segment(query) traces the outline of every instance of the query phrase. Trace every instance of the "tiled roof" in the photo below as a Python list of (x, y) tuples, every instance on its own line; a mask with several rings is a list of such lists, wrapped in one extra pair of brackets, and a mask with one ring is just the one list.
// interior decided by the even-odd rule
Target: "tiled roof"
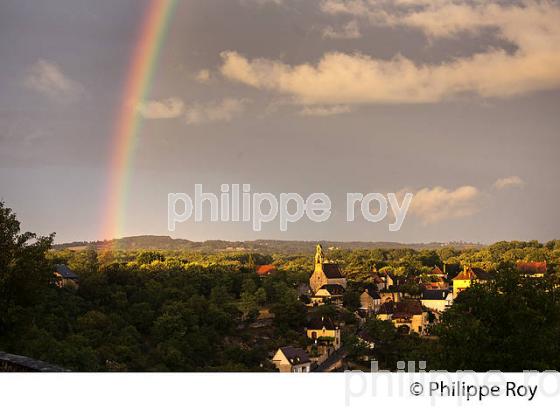
[(62, 278), (66, 279), (79, 280), (79, 276), (77, 275), (65, 265), (63, 264), (59, 264), (55, 265), (55, 272), (56, 272), (62, 276)]
[(443, 271), (438, 267), (436, 266), (430, 273), (430, 275), (437, 275), (439, 276), (444, 275)]
[(331, 318), (322, 316), (320, 317), (316, 316), (311, 319), (308, 324), (307, 328), (310, 329), (321, 329), (325, 328), (327, 330), (334, 330), (337, 328)]
[(344, 278), (339, 268), (338, 264), (334, 263), (324, 263), (322, 266), (323, 271), (326, 277), (330, 279)]
[(319, 289), (324, 289), (328, 291), (330, 295), (343, 295), (345, 291), (344, 287), (338, 284), (325, 284)]
[(429, 290), (427, 289), (422, 291), (422, 300), (444, 300), (448, 297), (449, 291), (445, 289), (437, 289)]
[(522, 273), (529, 274), (535, 274), (546, 273), (547, 269), (547, 265), (546, 261), (540, 262), (533, 262), (517, 261), (516, 266), (517, 270)]
[(381, 277), (377, 274), (373, 274), (372, 277), (373, 282), (377, 284), (384, 283), (383, 279), (381, 279)]
[(381, 304), (378, 314), (393, 314), (395, 304), (391, 301)]
[(54, 365), (38, 360), (23, 356), (0, 352), (0, 364), (3, 364), (19, 368), (25, 371), (40, 372), (66, 372), (67, 370), (58, 366)]
[(256, 268), (256, 273), (260, 276), (265, 276), (271, 273), (276, 270), (276, 266), (271, 264), (266, 264), (268, 265), (257, 265)]
[(464, 268), (459, 274), (452, 279), (455, 280), (471, 280), (475, 279), (474, 274), (474, 272), (469, 268)]
[(443, 281), (438, 281), (440, 282), (434, 282), (428, 283), (423, 285), (424, 289), (428, 289), (428, 290), (432, 289), (434, 290), (447, 289), (448, 285), (447, 283)]
[(491, 280), (495, 278), (494, 274), (491, 273), (484, 270), (484, 269), (473, 267), (475, 268), (471, 268), (474, 273), (476, 277), (476, 279), (483, 280)]
[(369, 284), (365, 286), (364, 291), (368, 293), (370, 297), (371, 297), (374, 299), (379, 299), (381, 298), (378, 292), (378, 290), (376, 286), (371, 284)]
[(462, 270), (458, 275), (453, 278), (453, 280), (477, 280), (475, 279), (484, 280), (491, 280), (495, 278), (494, 274), (488, 272), (481, 268), (473, 267), (469, 267)]
[(291, 346), (283, 346), (285, 347), (280, 347), (280, 349), (292, 365), (296, 365), (300, 364), (309, 363), (310, 361), (309, 357), (306, 351), (300, 348), (296, 348)]
[(393, 318), (402, 318), (409, 317), (422, 314), (422, 306), (420, 300), (406, 300), (397, 302), (395, 309), (394, 308)]

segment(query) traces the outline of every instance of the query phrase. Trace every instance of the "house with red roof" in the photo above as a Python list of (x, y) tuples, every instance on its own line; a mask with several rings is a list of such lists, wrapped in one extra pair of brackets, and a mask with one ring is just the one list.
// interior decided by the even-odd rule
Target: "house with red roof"
[(526, 277), (531, 277), (535, 278), (544, 277), (547, 271), (547, 265), (546, 261), (540, 262), (535, 262), (517, 261), (516, 265), (516, 269)]
[(271, 274), (276, 272), (276, 266), (272, 264), (267, 264), (265, 265), (256, 265), (255, 269), (258, 276), (261, 277), (265, 277), (270, 275)]

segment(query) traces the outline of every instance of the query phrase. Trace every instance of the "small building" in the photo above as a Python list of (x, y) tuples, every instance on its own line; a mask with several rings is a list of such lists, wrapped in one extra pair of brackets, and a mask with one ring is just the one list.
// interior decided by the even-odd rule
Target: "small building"
[(276, 272), (276, 266), (272, 264), (269, 264), (265, 265), (257, 265), (255, 266), (255, 270), (258, 276), (261, 277), (265, 277), (270, 275), (271, 274)]
[(401, 293), (396, 291), (392, 291), (385, 289), (377, 293), (380, 295), (381, 300), (381, 304), (383, 304), (389, 302), (399, 302), (401, 299)]
[(459, 293), (471, 286), (474, 282), (483, 283), (494, 279), (494, 275), (488, 272), (481, 268), (471, 267), (465, 266), (462, 272), (453, 278), (453, 299), (455, 299)]
[(391, 272), (382, 270), (378, 274), (379, 278), (383, 281), (383, 285), (380, 287), (386, 290), (391, 290), (391, 288), (396, 287), (400, 284), (400, 279), (398, 276)]
[(395, 304), (393, 301), (388, 301), (386, 302), (381, 304), (381, 305), (376, 315), (377, 319), (382, 320), (390, 320), (394, 312), (394, 308)]
[(306, 351), (300, 348), (296, 348), (291, 346), (287, 346), (283, 347), (280, 347), (275, 354), (272, 360), (273, 363), (280, 372), (297, 373), (306, 373), (310, 372), (311, 362)]
[(344, 296), (345, 290), (341, 285), (335, 284), (324, 284), (311, 298), (311, 303), (314, 305), (322, 305), (326, 303), (330, 303), (338, 305), (342, 305)]
[(427, 313), (423, 311), (421, 302), (418, 300), (411, 300), (404, 300), (396, 304), (391, 319), (392, 322), (399, 332), (407, 334), (411, 332), (415, 332), (421, 335), (426, 334), (426, 326), (428, 322), (428, 317)]
[(453, 296), (452, 292), (447, 289), (426, 289), (422, 291), (421, 300), (422, 305), (426, 308), (434, 311), (440, 313), (446, 310), (453, 302)]
[(543, 278), (547, 271), (547, 265), (546, 261), (540, 262), (534, 262), (516, 261), (516, 270), (526, 277), (539, 278)]
[(68, 370), (42, 361), (27, 357), (8, 353), (0, 351), (0, 373), (9, 372), (67, 372)]
[(313, 293), (317, 293), (318, 290), (325, 285), (339, 285), (346, 290), (347, 284), (346, 279), (339, 268), (338, 264), (331, 262), (326, 259), (321, 245), (318, 243), (316, 250), (314, 271), (309, 280), (310, 287)]
[(426, 289), (445, 289), (449, 287), (448, 283), (446, 281), (447, 276), (440, 268), (436, 266), (428, 274), (430, 281), (422, 286)]
[(370, 285), (365, 286), (363, 291), (360, 296), (360, 310), (366, 313), (370, 313), (378, 311), (381, 305), (381, 297), (378, 292), (377, 286), (373, 284), (368, 284)]
[(322, 345), (331, 347), (335, 350), (339, 349), (341, 345), (341, 332), (339, 327), (335, 325), (331, 318), (322, 316), (320, 317), (315, 317), (310, 320), (305, 330), (306, 330), (307, 337), (313, 341), (315, 345)]
[(487, 271), (481, 268), (478, 268), (474, 267), (470, 269), (472, 269), (475, 275), (475, 281), (478, 283), (484, 283), (489, 282), (495, 280), (495, 274)]
[(432, 276), (434, 276), (440, 278), (445, 279), (447, 275), (437, 266), (435, 266), (429, 274)]
[(421, 286), (425, 289), (430, 290), (443, 290), (448, 288), (449, 287), (447, 283), (438, 281), (431, 281), (433, 282), (425, 283)]
[(71, 270), (64, 264), (57, 264), (53, 273), (54, 277), (54, 284), (58, 287), (63, 288), (72, 288), (77, 289), (79, 286), (80, 277)]
[(401, 332), (407, 334), (411, 332), (415, 332), (422, 335), (426, 334), (426, 328), (428, 321), (428, 313), (423, 311), (421, 301), (414, 299), (407, 299), (396, 303), (388, 302), (382, 304), (376, 316), (380, 320), (390, 320), (400, 333)]
[(493, 273), (488, 272), (481, 268), (473, 268), (466, 266), (463, 269), (463, 271), (453, 278), (453, 299), (455, 299), (459, 293), (471, 286), (474, 283), (484, 283), (489, 281), (494, 280), (495, 277)]
[(475, 278), (474, 272), (469, 268), (465, 266), (462, 272), (453, 278), (453, 298), (455, 299), (459, 293), (471, 286)]
[(374, 273), (371, 277), (371, 280), (377, 289), (379, 291), (385, 288), (386, 284), (385, 285), (385, 280), (380, 277), (378, 273)]

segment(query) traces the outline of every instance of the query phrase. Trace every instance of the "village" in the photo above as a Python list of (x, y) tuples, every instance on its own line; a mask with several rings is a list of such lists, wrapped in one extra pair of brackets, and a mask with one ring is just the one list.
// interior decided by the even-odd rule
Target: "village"
[[(300, 283), (297, 287), (297, 294), (300, 301), (305, 303), (307, 311), (307, 323), (301, 331), (307, 341), (305, 346), (289, 345), (279, 346), (270, 359), (276, 371), (296, 373), (341, 371), (356, 367), (356, 363), (351, 363), (347, 357), (347, 347), (343, 342), (343, 333), (353, 333), (363, 351), (368, 352), (360, 357), (362, 363), (377, 359), (375, 341), (361, 328), (369, 318), (391, 323), (399, 335), (414, 335), (426, 339), (436, 338), (431, 332), (433, 325), (439, 323), (444, 312), (452, 306), (459, 294), (474, 284), (484, 284), (495, 280), (495, 274), (478, 267), (452, 265), (443, 263), (443, 267), (436, 266), (428, 273), (429, 281), (418, 279), (420, 294), (410, 292), (403, 277), (384, 269), (373, 269), (365, 274), (368, 283), (360, 289), (359, 308), (351, 312), (354, 324), (349, 325), (336, 313), (349, 311), (343, 301), (350, 282), (337, 262), (328, 259), (322, 246), (317, 244), (314, 258), (314, 268), (307, 283)], [(80, 276), (63, 264), (56, 264), (50, 284), (57, 287), (76, 291), (80, 286)], [(543, 278), (547, 271), (547, 261), (537, 262), (517, 261), (515, 267), (522, 276), (536, 279)], [(240, 328), (265, 329), (273, 326), (274, 314), (267, 308), (261, 308), (257, 317), (249, 326), (241, 325)], [(264, 279), (278, 272), (274, 264), (258, 265), (249, 262), (258, 278)]]
[(560, 241), (499, 242), (486, 246), (465, 243), (424, 245), (420, 250), (403, 246), (363, 248), (366, 244), (304, 243), (273, 241), (230, 243), (225, 241), (191, 242), (161, 237), (132, 237), (110, 242), (68, 244), (52, 247), (52, 237), (40, 237), (30, 246), (22, 246), (17, 224), (13, 224), (13, 262), (5, 266), (4, 297), (1, 321), (6, 331), (0, 333), (0, 366), (8, 370), (36, 370), (56, 368), (73, 371), (188, 371), (317, 373), (353, 370), (402, 370), (398, 363), (426, 363), (426, 370), (497, 369), (508, 371), (557, 368), (557, 332)]
[[(367, 318), (373, 317), (390, 323), (403, 335), (414, 333), (425, 338), (433, 337), (430, 333), (430, 327), (439, 321), (443, 313), (449, 308), (460, 293), (477, 282), (481, 284), (494, 280), (494, 275), (478, 267), (462, 266), (457, 275), (449, 274), (445, 263), (442, 269), (436, 265), (430, 273), (431, 282), (422, 284), (421, 296), (413, 296), (403, 290), (399, 278), (389, 272), (380, 272), (375, 269), (369, 275), (371, 283), (365, 286), (360, 296), (360, 308), (354, 312), (359, 324), (363, 324)], [(307, 348), (294, 346), (280, 346), (271, 360), (279, 372), (293, 372), (297, 373), (338, 371), (348, 369), (348, 364), (345, 360), (345, 347), (342, 343), (341, 333), (344, 329), (344, 323), (336, 323), (332, 318), (323, 316), (313, 316), (312, 309), (318, 306), (331, 305), (337, 308), (342, 308), (344, 294), (348, 285), (348, 281), (337, 263), (329, 261), (319, 243), (314, 260), (314, 270), (309, 279), (309, 285), (298, 288), (299, 295), (309, 300), (310, 317), (307, 325), (303, 331), (311, 343)], [(534, 278), (542, 278), (547, 270), (546, 262), (529, 262), (517, 261), (516, 268), (523, 276)], [(375, 360), (375, 342), (357, 326), (357, 337), (362, 346), (370, 352), (366, 359)], [(274, 270), (274, 265), (257, 266), (257, 273), (263, 277)]]

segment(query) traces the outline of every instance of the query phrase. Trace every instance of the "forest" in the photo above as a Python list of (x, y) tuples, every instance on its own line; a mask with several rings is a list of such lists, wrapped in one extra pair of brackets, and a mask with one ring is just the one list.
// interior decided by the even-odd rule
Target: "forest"
[[(54, 235), (44, 237), (21, 231), (21, 225), (13, 211), (0, 202), (0, 350), (46, 361), (74, 371), (274, 371), (269, 358), (279, 346), (290, 345), (304, 346), (310, 343), (302, 332), (310, 313), (297, 287), (307, 282), (313, 269), (313, 252), (268, 254), (240, 251), (207, 252), (191, 250), (117, 249), (86, 246), (79, 250), (53, 247)], [(350, 358), (362, 358), (364, 351), (356, 337), (359, 322), (354, 313), (358, 307), (360, 290), (371, 279), (372, 271), (387, 271), (403, 279), (402, 291), (413, 297), (419, 294), (422, 281), (427, 281), (434, 266), (458, 271), (462, 265), (477, 266), (496, 273), (496, 282), (473, 286), (464, 292), (433, 328), (429, 338), (399, 335), (389, 323), (370, 318), (360, 327), (376, 341), (376, 357), (384, 368), (393, 369), (397, 360), (427, 360), (428, 368), (480, 370), (498, 369), (507, 371), (560, 369), (560, 307), (558, 269), (560, 262), (560, 240), (545, 243), (513, 241), (460, 249), (452, 246), (429, 249), (346, 249), (335, 247), (328, 249), (329, 258), (340, 264), (349, 282), (342, 309), (327, 305), (314, 308), (312, 313), (332, 316), (344, 326), (343, 339)], [(60, 288), (52, 284), (53, 269), (56, 264), (65, 264), (80, 277), (79, 289)], [(548, 270), (544, 278), (536, 280), (523, 277), (513, 267), (518, 260), (547, 262)], [(255, 265), (274, 264), (278, 270), (265, 278), (255, 274)]]

